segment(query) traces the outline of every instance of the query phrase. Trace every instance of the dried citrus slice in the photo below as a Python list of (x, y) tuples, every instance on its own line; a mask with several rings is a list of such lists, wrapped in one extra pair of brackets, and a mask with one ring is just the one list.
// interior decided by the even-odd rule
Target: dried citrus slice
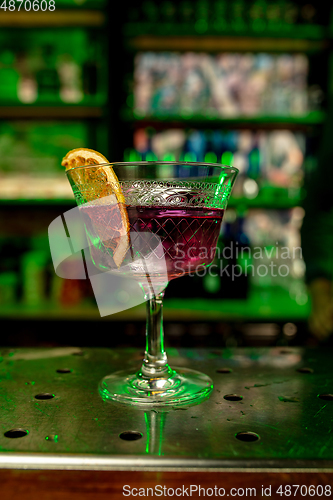
[(109, 164), (109, 162), (104, 155), (96, 151), (90, 149), (84, 148), (78, 148), (70, 151), (65, 156), (62, 161), (62, 166), (66, 166), (66, 170), (73, 168), (88, 165)]
[(126, 203), (120, 187), (119, 182), (111, 166), (105, 156), (100, 153), (90, 149), (82, 148), (78, 148), (68, 152), (62, 161), (62, 165), (68, 170), (77, 167), (97, 165), (99, 167), (88, 169), (79, 169), (71, 175), (74, 180), (75, 180), (77, 187), (81, 186), (86, 195), (85, 197), (87, 201), (115, 194), (117, 198), (118, 203)]
[[(104, 155), (91, 149), (80, 148), (69, 151), (62, 161), (62, 166), (66, 167), (66, 171), (73, 169), (70, 176), (76, 190), (79, 194), (80, 199), (85, 203), (93, 202), (92, 205), (97, 205), (100, 207), (99, 211), (93, 211), (89, 212), (92, 222), (101, 242), (107, 248), (113, 250), (113, 258), (118, 268), (121, 266), (129, 246), (129, 234), (130, 226), (124, 198), (119, 181), (112, 167)], [(90, 168), (82, 169), (83, 166), (89, 166)]]

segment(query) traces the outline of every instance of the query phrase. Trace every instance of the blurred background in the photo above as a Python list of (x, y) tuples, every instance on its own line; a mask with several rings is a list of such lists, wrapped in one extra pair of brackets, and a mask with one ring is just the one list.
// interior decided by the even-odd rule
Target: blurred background
[[(177, 280), (168, 286), (165, 301), (166, 346), (193, 346), (282, 345), (305, 344), (308, 338), (307, 323), (310, 307), (305, 281), (305, 266), (300, 248), (300, 230), (305, 213), (302, 206), (306, 193), (305, 177), (316, 169), (318, 149), (332, 90), (331, 5), (305, 0), (205, 0), (127, 1), (125, 7), (103, 0), (56, 0), (56, 10), (43, 0), (38, 11), (11, 11), (2, 7), (0, 12), (0, 317), (3, 345), (20, 346), (69, 344), (99, 346), (143, 346), (145, 305), (100, 319), (89, 281), (63, 280), (54, 274), (46, 230), (53, 219), (76, 205), (61, 163), (62, 157), (72, 148), (86, 147), (100, 151), (111, 161), (168, 160), (219, 162), (237, 167), (240, 172), (221, 230), (219, 246), (235, 245), (239, 248), (262, 249), (263, 260), (253, 259), (254, 272), (248, 275), (244, 267), (253, 254), (247, 250), (229, 259), (243, 271), (236, 279), (209, 275)], [(261, 273), (256, 265), (284, 265), (284, 276)], [(281, 256), (281, 248), (289, 249), (289, 258)]]

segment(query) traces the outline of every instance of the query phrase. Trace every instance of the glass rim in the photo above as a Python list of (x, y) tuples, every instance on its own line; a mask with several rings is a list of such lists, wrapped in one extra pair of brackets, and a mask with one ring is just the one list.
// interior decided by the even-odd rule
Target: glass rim
[(66, 174), (71, 171), (86, 168), (113, 166), (137, 166), (141, 165), (145, 166), (168, 165), (175, 165), (198, 166), (217, 167), (221, 169), (228, 170), (234, 173), (239, 173), (239, 169), (235, 167), (217, 163), (199, 162), (172, 161), (142, 161), (138, 161), (128, 162), (112, 162), (89, 165), (77, 166), (66, 170)]

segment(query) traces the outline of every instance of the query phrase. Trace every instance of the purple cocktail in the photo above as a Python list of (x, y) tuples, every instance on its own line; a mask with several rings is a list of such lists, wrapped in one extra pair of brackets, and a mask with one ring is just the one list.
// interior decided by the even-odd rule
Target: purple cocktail
[[(129, 206), (127, 209), (131, 234), (135, 234), (135, 256), (130, 245), (121, 266), (131, 263), (136, 256), (140, 258), (147, 258), (154, 250), (157, 238), (140, 238), (140, 233), (150, 233), (157, 236), (163, 247), (163, 257), (165, 261), (169, 281), (210, 264), (214, 258), (224, 210), (201, 207), (187, 207), (181, 208), (161, 207)], [(92, 257), (102, 268), (117, 269), (112, 257), (118, 241), (118, 223), (113, 206), (89, 206), (81, 207), (87, 232), (90, 241)], [(128, 273), (140, 280), (140, 274), (134, 274), (129, 268)]]
[[(169, 366), (164, 346), (163, 333), (163, 298), (165, 289), (169, 281), (201, 269), (211, 264), (214, 258), (224, 212), (237, 174), (237, 169), (217, 164), (169, 162), (138, 162), (86, 165), (66, 170), (81, 212), (83, 216), (93, 264), (105, 273), (134, 279), (141, 287), (143, 300), (147, 303), (146, 349), (141, 368), (132, 370), (128, 368), (105, 376), (99, 384), (99, 391), (103, 399), (138, 405), (176, 406), (200, 401), (209, 395), (213, 388), (213, 383), (209, 376), (192, 369), (179, 367), (175, 370)], [(110, 181), (116, 177), (118, 182)], [(99, 168), (103, 174), (99, 176)]]

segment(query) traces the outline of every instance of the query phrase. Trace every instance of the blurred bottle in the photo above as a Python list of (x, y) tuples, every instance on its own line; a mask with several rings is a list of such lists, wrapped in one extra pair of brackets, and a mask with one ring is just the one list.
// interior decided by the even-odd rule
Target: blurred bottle
[(230, 6), (231, 12), (231, 25), (232, 27), (235, 32), (240, 32), (246, 29), (247, 25), (246, 24), (246, 8), (244, 0), (235, 0), (237, 1), (232, 2)]
[(179, 19), (180, 23), (185, 23), (183, 24), (189, 25), (193, 23), (194, 15), (193, 4), (189, 0), (185, 0), (179, 3)]
[(20, 77), (18, 84), (18, 98), (21, 102), (26, 103), (31, 103), (36, 101), (38, 95), (38, 91), (36, 79), (33, 70), (33, 65), (30, 60), (29, 53), (27, 52), (19, 52), (17, 55), (17, 67), (19, 71)]
[[(136, 130), (134, 134), (134, 146), (136, 151), (140, 156), (142, 160), (149, 161), (157, 161), (157, 156), (153, 150), (152, 145), (153, 138), (155, 134), (155, 130), (150, 127), (145, 129), (141, 128)], [(132, 159), (128, 161), (133, 161)]]
[(21, 294), (20, 271), (20, 259), (22, 254), (28, 247), (26, 238), (2, 236), (0, 240), (0, 306), (4, 304), (12, 304), (18, 301)]
[(287, 2), (286, 3), (285, 8), (283, 11), (283, 17), (284, 23), (290, 26), (291, 27), (297, 24), (299, 20), (300, 11), (299, 10), (299, 6), (294, 2), (289, 2), (291, 1)]
[(195, 18), (195, 25), (194, 25), (196, 33), (202, 34), (206, 33), (209, 27), (209, 4), (208, 0), (197, 0), (195, 3), (195, 10), (194, 14)]
[(83, 97), (82, 86), (82, 80), (81, 69), (77, 62), (73, 58), (70, 54), (63, 54), (60, 58), (58, 66), (58, 71), (60, 79), (60, 96), (62, 101), (68, 103), (77, 103), (81, 101)]
[(251, 265), (251, 249), (249, 239), (244, 229), (245, 212), (240, 211), (238, 216), (234, 210), (228, 210), (225, 216), (225, 221), (222, 234), (219, 241), (217, 255), (217, 262), (219, 263), (221, 284), (221, 288), (218, 293), (220, 298), (241, 299), (246, 299), (248, 295), (250, 279), (251, 268), (247, 267)]
[(56, 57), (54, 48), (51, 44), (47, 44), (42, 47), (42, 67), (37, 71), (36, 76), (37, 83), (38, 87), (38, 98), (39, 98), (45, 101), (49, 100), (52, 101), (59, 99), (60, 95), (60, 80), (58, 72), (56, 68)]
[(266, 13), (267, 5), (265, 0), (254, 0), (251, 5), (248, 11), (249, 23), (251, 28), (256, 32), (261, 32), (265, 30), (266, 26)]
[(206, 149), (206, 139), (205, 134), (201, 131), (193, 130), (188, 133), (184, 146), (182, 157), (183, 161), (190, 162), (203, 161)]
[(283, 24), (282, 21), (282, 13), (283, 9), (282, 2), (274, 1), (276, 2), (267, 2), (266, 7), (266, 9), (267, 29), (271, 31), (276, 32), (281, 28)]
[(145, 0), (142, 4), (142, 10), (144, 21), (150, 23), (154, 24), (154, 23), (158, 22), (159, 18), (159, 10), (155, 2), (151, 0)]
[(226, 290), (228, 287), (228, 277), (224, 277), (222, 272), (223, 268), (223, 261), (224, 257), (223, 253), (224, 247), (224, 243), (227, 241), (230, 229), (230, 225), (229, 222), (224, 222), (222, 227), (224, 227), (224, 232), (225, 238), (223, 243), (220, 234), (217, 244), (216, 252), (214, 260), (211, 266), (206, 269), (206, 273), (203, 277), (201, 283), (200, 292), (204, 298), (226, 298)]
[(22, 293), (22, 300), (27, 305), (34, 306), (38, 306), (44, 303), (46, 298), (46, 266), (48, 259), (48, 254), (44, 251), (28, 251), (21, 258)]
[(315, 85), (310, 85), (307, 92), (307, 96), (303, 97), (306, 92), (306, 89), (302, 95), (302, 97), (308, 106), (308, 110), (311, 111), (315, 111), (322, 110), (325, 97), (325, 95), (322, 89), (319, 85), (313, 84)]
[(300, 20), (302, 24), (306, 24), (310, 25), (315, 24), (319, 21), (318, 17), (319, 17), (317, 8), (313, 2), (310, 2), (304, 1), (302, 7), (301, 5), (300, 14)]
[(159, 6), (159, 11), (161, 15), (161, 18), (162, 22), (170, 24), (174, 24), (176, 20), (176, 10), (175, 6), (173, 2), (169, 0), (164, 0)]
[(217, 158), (219, 162), (224, 151), (224, 141), (222, 133), (220, 130), (214, 130), (212, 133), (211, 138), (211, 142), (212, 150), (215, 154)]
[(0, 273), (0, 307), (8, 305), (14, 305), (16, 301), (17, 297), (17, 293), (18, 277), (17, 273), (13, 272), (7, 272)]
[(248, 157), (248, 165), (247, 176), (251, 179), (255, 180), (256, 181), (259, 179), (261, 174), (260, 169), (260, 165), (261, 161), (260, 156), (260, 151), (258, 145), (259, 144), (255, 144), (251, 151), (249, 152)]
[(212, 15), (213, 23), (214, 27), (217, 32), (222, 32), (227, 29), (228, 25), (227, 18), (227, 4), (226, 0), (216, 0), (213, 2), (212, 11)]
[(134, 148), (126, 148), (124, 152), (124, 158), (123, 158), (125, 162), (129, 162), (140, 161), (142, 160), (142, 156), (141, 153)]
[(15, 54), (10, 50), (5, 50), (0, 53), (0, 99), (3, 101), (16, 101), (18, 98), (18, 92), (19, 74), (15, 67)]
[(140, 22), (144, 22), (144, 14), (140, 8), (139, 4), (133, 5), (133, 4), (128, 7), (125, 11), (127, 14), (127, 18), (128, 22), (135, 23)]
[(237, 277), (237, 281), (240, 294), (239, 298), (247, 298), (249, 290), (250, 276), (251, 276), (252, 254), (250, 241), (248, 235), (246, 234), (244, 226), (246, 217), (246, 208), (239, 207), (237, 215), (237, 229), (235, 237), (236, 245), (236, 263)]
[(62, 306), (69, 307), (77, 306), (84, 300), (85, 294), (85, 287), (86, 285), (83, 280), (76, 280), (74, 279), (68, 280), (64, 279), (66, 280), (62, 280), (61, 286), (59, 291), (58, 304)]
[[(235, 298), (236, 294), (235, 286), (235, 282), (233, 278), (233, 271), (235, 264), (235, 248), (236, 248), (233, 230), (233, 226), (236, 214), (233, 210), (228, 210), (225, 214), (222, 228), (222, 232), (219, 239), (217, 247), (217, 251), (214, 264), (218, 266), (220, 283), (221, 281), (221, 286), (217, 292), (219, 297), (224, 298)], [(209, 278), (205, 284), (205, 288), (208, 293), (211, 285)], [(215, 284), (216, 289), (217, 291), (217, 286)]]
[(91, 43), (87, 54), (87, 58), (84, 63), (82, 69), (83, 91), (85, 96), (95, 97), (98, 91), (98, 59), (95, 44)]
[(155, 161), (158, 159), (157, 156), (153, 150), (152, 144), (154, 135), (155, 135), (155, 131), (152, 127), (148, 127), (146, 130), (147, 139), (145, 152), (144, 150), (143, 154), (143, 158), (147, 161)]

